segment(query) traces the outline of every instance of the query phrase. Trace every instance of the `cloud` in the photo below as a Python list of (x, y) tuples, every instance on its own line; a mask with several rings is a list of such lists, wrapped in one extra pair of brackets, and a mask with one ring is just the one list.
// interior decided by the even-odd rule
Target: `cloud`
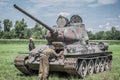
[(118, 19), (116, 18), (115, 18), (109, 17), (111, 18), (106, 18), (106, 20), (110, 21), (114, 21)]
[(107, 26), (105, 28), (106, 32), (107, 31), (111, 29), (111, 27)]
[[(71, 3), (74, 2), (72, 3), (76, 2), (74, 0), (70, 0), (69, 2), (65, 0), (29, 0), (34, 4), (36, 5), (33, 7), (40, 8), (47, 7), (55, 5), (57, 5), (57, 6), (62, 4), (63, 6), (66, 2), (67, 5), (67, 3)], [(62, 6), (61, 5), (61, 7), (62, 7)]]
[(118, 18), (120, 18), (120, 15), (118, 15)]
[[(63, 7), (63, 5), (65, 5), (64, 7), (66, 6), (73, 6), (72, 3), (74, 4), (75, 2), (74, 0), (67, 1), (67, 0), (30, 0), (31, 3), (35, 5), (32, 5), (32, 7), (30, 6), (28, 7), (28, 9), (32, 14), (37, 14), (40, 13), (41, 11), (48, 9), (47, 11), (49, 10), (50, 13), (53, 13), (53, 11), (55, 11), (56, 9), (58, 10)], [(42, 9), (44, 9), (42, 10)], [(69, 4), (69, 5), (68, 4)], [(71, 4), (71, 5), (70, 4)], [(59, 8), (59, 9), (58, 9)], [(64, 9), (64, 8), (63, 8)], [(51, 12), (50, 11), (51, 11)], [(58, 13), (58, 12), (57, 13)]]
[(95, 0), (83, 0), (86, 2), (91, 3), (97, 1)]
[(120, 26), (120, 25), (117, 25), (114, 27), (119, 28)]
[[(34, 14), (38, 14), (39, 13), (41, 9), (48, 8), (46, 9), (52, 10), (54, 8), (55, 9), (60, 8), (57, 10), (62, 9), (63, 13), (65, 11), (71, 10), (72, 12), (75, 11), (77, 12), (75, 13), (79, 12), (74, 9), (83, 10), (83, 8), (90, 7), (102, 6), (103, 5), (114, 4), (118, 1), (116, 0), (68, 0), (70, 1), (64, 0), (28, 0), (31, 2), (29, 3), (35, 4), (31, 6), (27, 5), (30, 6), (28, 8), (29, 12), (33, 13)], [(65, 9), (68, 8), (68, 10)], [(54, 9), (53, 11), (55, 11)]]
[(60, 12), (59, 14), (58, 12), (58, 17), (60, 15), (65, 16), (65, 17), (70, 15), (70, 13), (66, 12)]
[(5, 1), (1, 0), (0, 3), (0, 8), (1, 8), (5, 7), (8, 3), (6, 2), (9, 0), (3, 0)]
[(102, 25), (99, 25), (99, 29), (103, 30), (104, 31), (110, 30), (111, 28), (111, 24), (108, 22)]
[(94, 31), (94, 29), (89, 27), (89, 28), (86, 29), (89, 31), (95, 32)]
[(109, 26), (111, 24), (108, 22), (104, 25)]
[(98, 3), (102, 5), (113, 4), (114, 4), (118, 1), (116, 0), (98, 0)]
[[(33, 6), (29, 6), (28, 4), (27, 9), (30, 13), (31, 13), (35, 15), (40, 15), (38, 14), (43, 12), (41, 11), (46, 12), (47, 12), (49, 16), (49, 14), (54, 14), (55, 12), (56, 16), (59, 12), (68, 12), (75, 13), (75, 14), (79, 12), (84, 12), (82, 11), (83, 9), (81, 6), (87, 5), (85, 4), (93, 1), (92, 0), (88, 1), (90, 0), (68, 0), (70, 1), (64, 0), (29, 0), (32, 5)], [(66, 14), (65, 15), (66, 17)]]
[(105, 31), (111, 30), (111, 29), (113, 26), (117, 28), (116, 29), (120, 30), (120, 25), (112, 24), (108, 22), (106, 24), (100, 25), (99, 24), (99, 29)]
[(106, 18), (104, 19), (105, 21), (110, 23), (111, 24), (115, 24), (113, 25), (120, 24), (119, 21), (120, 23), (120, 16), (118, 14), (118, 16)]
[(95, 2), (88, 5), (90, 7), (96, 7), (100, 6), (113, 4), (117, 3), (117, 0), (96, 0)]
[(99, 25), (99, 28), (104, 28), (106, 26), (110, 26), (110, 23), (108, 21), (107, 23), (103, 25)]
[(97, 27), (102, 28), (103, 28), (103, 25), (100, 25)]
[(110, 22), (116, 22), (120, 20), (120, 15), (119, 15), (115, 17), (112, 17), (106, 18), (104, 19)]

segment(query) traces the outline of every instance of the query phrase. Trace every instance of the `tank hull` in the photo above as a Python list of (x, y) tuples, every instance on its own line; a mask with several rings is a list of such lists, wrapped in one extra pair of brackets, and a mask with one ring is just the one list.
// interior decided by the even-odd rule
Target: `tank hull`
[[(65, 72), (71, 75), (76, 75), (82, 78), (83, 78), (88, 74), (90, 74), (89, 72), (88, 65), (90, 61), (93, 61), (93, 65), (95, 66), (89, 66), (94, 68), (93, 69), (93, 70), (91, 74), (95, 73), (102, 72), (108, 70), (112, 69), (111, 68), (112, 62), (112, 52), (102, 52), (100, 53), (81, 54), (75, 54), (63, 55), (65, 56), (59, 59), (55, 60), (54, 60), (50, 62), (50, 72)], [(18, 70), (25, 74), (30, 75), (34, 74), (34, 73), (38, 72), (39, 68), (39, 61), (35, 61), (31, 63), (26, 63), (27, 59), (27, 57), (21, 56), (23, 57), (19, 56), (17, 57), (16, 57), (15, 61), (15, 65)], [(80, 73), (84, 70), (80, 70), (81, 66), (81, 65), (85, 64), (86, 64), (86, 68), (84, 65), (84, 67), (86, 70), (87, 71), (83, 73), (85, 73), (84, 75)], [(100, 60), (98, 61), (99, 65), (98, 63), (99, 70), (97, 72), (96, 70), (96, 60)]]

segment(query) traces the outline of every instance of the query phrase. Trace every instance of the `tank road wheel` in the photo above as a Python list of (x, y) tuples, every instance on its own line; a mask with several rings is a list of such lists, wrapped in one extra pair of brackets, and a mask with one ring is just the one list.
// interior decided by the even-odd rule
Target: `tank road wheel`
[(105, 66), (104, 67), (105, 71), (109, 69), (108, 57), (106, 57), (105, 60)]
[(101, 58), (100, 63), (100, 72), (103, 72), (104, 71), (105, 61), (103, 58)]
[(90, 60), (88, 63), (87, 71), (89, 75), (92, 75), (94, 71), (94, 64), (93, 60)]
[(99, 65), (100, 61), (101, 60), (97, 59), (95, 61), (95, 70), (94, 68), (95, 73), (99, 73), (99, 69), (100, 69)]
[(87, 64), (86, 60), (82, 60), (80, 63), (80, 65), (78, 71), (79, 74), (81, 78), (84, 78), (87, 74)]
[(108, 69), (111, 70), (112, 66), (112, 60), (108, 59)]
[(79, 61), (77, 59), (75, 66), (75, 67), (78, 72), (79, 66)]

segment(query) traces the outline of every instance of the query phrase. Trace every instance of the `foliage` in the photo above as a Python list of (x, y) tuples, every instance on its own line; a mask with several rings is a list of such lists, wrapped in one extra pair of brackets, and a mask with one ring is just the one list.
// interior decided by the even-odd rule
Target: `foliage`
[(90, 40), (120, 40), (120, 31), (118, 30), (114, 27), (112, 27), (110, 31), (102, 31), (96, 32), (94, 35), (90, 30), (88, 33)]
[(8, 19), (4, 19), (3, 23), (4, 25), (4, 32), (9, 32), (11, 27), (12, 27), (12, 21), (11, 21)]
[(8, 19), (4, 19), (3, 23), (4, 27), (4, 31), (2, 31), (2, 27), (0, 23), (0, 35), (1, 37), (0, 38), (4, 38), (9, 39), (13, 38), (12, 35), (13, 35), (12, 32), (11, 27), (12, 29), (12, 21)]
[(95, 39), (95, 38), (94, 34), (90, 31), (88, 31), (89, 40), (90, 39)]
[(0, 38), (1, 38), (3, 34), (2, 30), (1, 21), (0, 22)]
[(33, 32), (32, 36), (36, 38), (37, 39), (45, 39), (45, 37), (47, 30), (43, 27), (37, 23), (36, 22), (34, 29), (33, 27)]
[(1, 20), (0, 23), (0, 32), (2, 32)]
[(26, 33), (27, 25), (24, 20), (23, 18), (21, 21), (16, 21), (15, 26), (14, 24), (16, 37), (18, 37), (20, 39), (24, 39), (26, 36), (25, 31)]
[(7, 39), (11, 39), (13, 34), (13, 32), (11, 31), (7, 32), (3, 32), (4, 36), (3, 34), (2, 38)]
[(43, 27), (37, 23), (36, 22), (35, 27), (31, 28), (28, 28), (28, 26), (24, 19), (20, 20), (21, 21), (16, 21), (14, 25), (12, 27), (12, 21), (11, 21), (8, 19), (4, 19), (3, 22), (3, 26), (4, 30), (2, 32), (2, 28), (1, 23), (2, 23), (0, 20), (0, 38), (7, 39), (11, 39), (15, 38), (20, 39), (27, 39), (31, 37), (31, 36), (35, 38), (36, 39), (45, 39), (45, 35), (47, 30)]

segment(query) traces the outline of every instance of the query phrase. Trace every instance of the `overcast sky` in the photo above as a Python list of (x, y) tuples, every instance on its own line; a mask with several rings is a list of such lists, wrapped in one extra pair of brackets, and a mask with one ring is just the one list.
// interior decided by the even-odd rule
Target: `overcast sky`
[(0, 20), (9, 19), (13, 21), (14, 24), (16, 20), (21, 20), (23, 17), (27, 23), (27, 24), (29, 27), (33, 27), (35, 24), (35, 23), (32, 19), (28, 18), (28, 17), (17, 10), (13, 7), (13, 4), (16, 4), (27, 11), (28, 12), (44, 22), (49, 25), (52, 26), (56, 24), (56, 20), (58, 16), (58, 15), (62, 14), (62, 15), (67, 17), (68, 18), (75, 14), (80, 15), (83, 19), (84, 22), (86, 26), (86, 29), (95, 32), (103, 30), (110, 30), (112, 26), (114, 26), (118, 29), (120, 30), (120, 0), (0, 0)]

